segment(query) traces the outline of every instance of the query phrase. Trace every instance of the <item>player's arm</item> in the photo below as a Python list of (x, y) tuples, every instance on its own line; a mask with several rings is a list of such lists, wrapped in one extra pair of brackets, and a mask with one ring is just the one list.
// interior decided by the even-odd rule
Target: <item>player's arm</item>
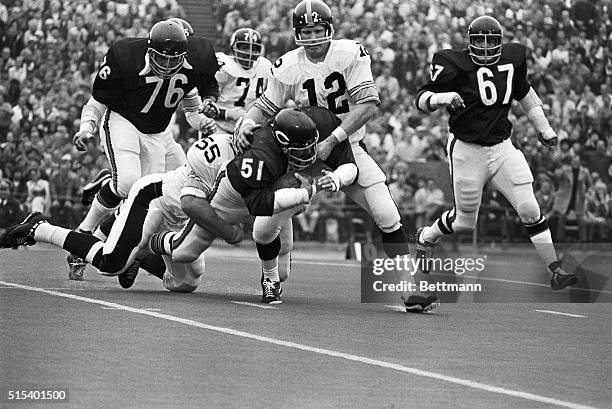
[(212, 134), (216, 129), (216, 123), (213, 118), (218, 115), (219, 107), (215, 111), (216, 104), (210, 100), (203, 106), (202, 100), (196, 88), (193, 88), (183, 100), (183, 108), (186, 120), (192, 128), (203, 133), (205, 135)]
[(79, 130), (73, 137), (73, 145), (80, 151), (87, 151), (87, 143), (93, 139), (94, 135), (97, 131), (102, 117), (107, 107), (98, 101), (92, 96), (84, 106), (82, 109)]
[(232, 244), (242, 241), (244, 235), (242, 229), (239, 225), (228, 223), (218, 216), (210, 204), (208, 198), (210, 191), (210, 187), (191, 171), (182, 189), (180, 201), (183, 212), (196, 224), (202, 228), (222, 238), (227, 242)]
[(443, 107), (453, 110), (465, 107), (462, 97), (456, 92), (451, 90), (452, 86), (452, 82), (457, 73), (456, 67), (440, 54), (436, 53), (429, 68), (429, 81), (422, 87), (418, 90), (415, 102), (416, 107), (422, 112), (429, 113)]
[(227, 168), (227, 176), (233, 188), (240, 193), (251, 215), (256, 216), (268, 216), (308, 202), (316, 192), (316, 187), (303, 178), (300, 179), (301, 185), (295, 188), (282, 188), (275, 191), (273, 186), (275, 181), (281, 177), (282, 171), (272, 164), (268, 164), (249, 150), (243, 155), (228, 163)]
[(553, 130), (548, 121), (543, 110), (543, 106), (542, 102), (533, 88), (531, 86), (528, 92), (523, 98), (519, 100), (519, 103), (529, 119), (536, 129), (538, 134), (538, 138), (543, 145), (550, 146), (556, 145), (558, 140), (556, 132)]
[(351, 185), (357, 180), (358, 174), (358, 168), (356, 165), (354, 157), (349, 141), (345, 140), (334, 147), (328, 159), (324, 163), (334, 171), (322, 170), (323, 176), (317, 180), (317, 187), (321, 190), (326, 190), (334, 192)]
[(267, 121), (279, 112), (288, 99), (286, 86), (274, 75), (273, 69), (271, 69), (271, 73), (268, 79), (267, 85), (263, 95), (256, 100), (254, 105), (244, 114), (243, 119), (239, 127), (237, 135), (237, 143), (239, 148), (243, 150), (247, 149), (250, 145), (253, 133)]

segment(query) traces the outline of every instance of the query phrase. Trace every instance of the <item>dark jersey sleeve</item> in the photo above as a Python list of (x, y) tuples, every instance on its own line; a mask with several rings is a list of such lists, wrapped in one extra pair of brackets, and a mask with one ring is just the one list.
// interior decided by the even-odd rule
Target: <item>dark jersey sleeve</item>
[(116, 46), (112, 45), (101, 62), (98, 71), (93, 83), (92, 96), (99, 102), (106, 105), (112, 105), (122, 97), (123, 87), (124, 72), (119, 59), (116, 54)]
[(233, 187), (240, 193), (246, 204), (250, 214), (254, 216), (269, 216), (273, 214), (274, 208), (274, 191), (273, 186), (275, 181), (285, 174), (287, 167), (287, 159), (273, 139), (271, 128), (267, 125), (255, 132), (252, 148), (226, 165), (228, 178)]
[(515, 43), (512, 43), (504, 45), (503, 50), (506, 57), (512, 62), (515, 67), (515, 72), (513, 82), (513, 99), (519, 100), (525, 97), (531, 86), (527, 79), (526, 49), (523, 45)]
[(199, 71), (196, 86), (201, 97), (204, 98), (210, 98), (216, 101), (219, 95), (219, 85), (215, 77), (216, 73), (219, 69), (214, 49), (210, 41), (202, 37), (193, 36), (188, 38), (188, 60), (191, 64), (191, 59), (196, 63)]

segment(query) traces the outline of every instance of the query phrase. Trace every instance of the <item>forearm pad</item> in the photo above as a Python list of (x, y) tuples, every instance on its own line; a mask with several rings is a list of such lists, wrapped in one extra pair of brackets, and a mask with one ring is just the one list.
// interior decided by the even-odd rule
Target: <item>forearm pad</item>
[[(307, 189), (303, 188), (284, 188), (278, 190), (274, 192), (274, 213), (277, 213), (299, 205), (301, 205), (309, 203), (311, 198)], [(313, 184), (313, 191), (312, 195), (315, 195), (316, 189)]]
[(80, 131), (85, 131), (89, 132), (93, 134), (97, 129), (100, 121), (107, 107), (103, 104), (94, 99), (92, 95), (85, 105), (82, 109), (80, 121)]
[(332, 172), (339, 178), (340, 184), (340, 188), (348, 186), (353, 184), (358, 174), (358, 169), (356, 165), (352, 163), (348, 163), (340, 165), (337, 169)]

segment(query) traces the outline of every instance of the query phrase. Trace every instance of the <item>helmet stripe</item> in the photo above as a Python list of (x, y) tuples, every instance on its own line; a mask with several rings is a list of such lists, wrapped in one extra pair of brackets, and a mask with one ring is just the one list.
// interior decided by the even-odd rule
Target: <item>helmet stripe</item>
[(309, 25), (313, 24), (312, 11), (312, 5), (311, 0), (307, 0), (306, 5), (306, 19), (307, 25)]

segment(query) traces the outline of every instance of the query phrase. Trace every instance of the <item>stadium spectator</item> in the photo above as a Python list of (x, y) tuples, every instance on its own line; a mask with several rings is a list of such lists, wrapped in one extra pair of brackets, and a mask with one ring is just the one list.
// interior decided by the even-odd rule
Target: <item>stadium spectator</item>
[(27, 193), (27, 200), (28, 206), (31, 212), (39, 212), (46, 215), (50, 214), (51, 197), (49, 181), (42, 178), (42, 171), (38, 168), (34, 168), (30, 170), (28, 180), (26, 181)]
[(0, 179), (0, 234), (4, 232), (6, 228), (21, 221), (23, 214), (19, 201), (13, 197), (10, 188), (10, 182), (5, 179)]

